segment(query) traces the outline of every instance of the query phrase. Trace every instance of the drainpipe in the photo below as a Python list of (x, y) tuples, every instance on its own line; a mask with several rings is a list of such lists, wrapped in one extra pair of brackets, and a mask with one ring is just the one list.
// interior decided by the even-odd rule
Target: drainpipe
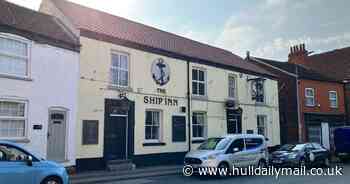
[(187, 109), (188, 125), (188, 151), (191, 151), (191, 100), (190, 83), (190, 63), (191, 62), (187, 61)]
[(299, 142), (303, 142), (302, 139), (303, 135), (302, 137), (302, 124), (300, 114), (301, 116), (300, 103), (299, 86), (299, 80), (298, 71), (298, 67), (299, 66), (295, 65), (296, 80), (296, 84), (297, 98), (297, 106), (298, 122), (298, 140)]

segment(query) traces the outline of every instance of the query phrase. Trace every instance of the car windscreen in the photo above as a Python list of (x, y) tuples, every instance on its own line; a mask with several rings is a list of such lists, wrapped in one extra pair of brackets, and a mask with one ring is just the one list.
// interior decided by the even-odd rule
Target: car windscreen
[(283, 145), (280, 149), (279, 147), (278, 151), (299, 151), (303, 149), (305, 145), (306, 144), (287, 144), (285, 145)]
[(230, 139), (226, 138), (209, 138), (198, 147), (198, 150), (222, 150), (226, 148), (230, 141)]

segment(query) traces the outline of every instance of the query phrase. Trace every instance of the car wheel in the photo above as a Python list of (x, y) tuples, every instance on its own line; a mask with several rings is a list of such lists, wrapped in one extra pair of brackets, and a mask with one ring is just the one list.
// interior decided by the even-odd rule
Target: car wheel
[(262, 160), (260, 160), (258, 164), (258, 167), (261, 168), (266, 168), (267, 166), (267, 165), (266, 161)]
[(322, 164), (326, 167), (329, 167), (330, 165), (330, 161), (328, 157), (324, 159), (324, 163)]
[(49, 177), (45, 179), (41, 184), (62, 184), (61, 180), (59, 178), (55, 177)]
[(229, 174), (230, 170), (228, 164), (224, 163), (220, 163), (218, 167), (218, 169), (226, 171), (226, 173), (222, 172), (221, 172), (218, 171), (219, 176), (218, 174), (218, 176), (222, 178), (227, 176)]

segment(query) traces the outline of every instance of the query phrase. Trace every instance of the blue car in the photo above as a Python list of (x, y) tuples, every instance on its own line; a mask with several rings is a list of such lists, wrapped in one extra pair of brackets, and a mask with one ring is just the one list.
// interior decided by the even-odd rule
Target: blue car
[(4, 141), (0, 141), (0, 184), (68, 184), (68, 174), (63, 166), (51, 161), (47, 161), (38, 157), (16, 144)]

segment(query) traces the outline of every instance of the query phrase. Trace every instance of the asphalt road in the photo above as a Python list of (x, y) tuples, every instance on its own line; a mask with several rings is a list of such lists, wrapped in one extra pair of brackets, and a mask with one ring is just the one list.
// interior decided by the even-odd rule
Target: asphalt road
[(281, 184), (294, 184), (298, 183), (303, 184), (303, 183), (310, 184), (350, 184), (350, 164), (345, 165), (339, 165), (343, 168), (342, 170), (343, 176), (281, 176), (277, 179), (273, 176), (236, 176), (224, 178), (223, 179), (211, 177), (187, 177), (180, 175), (165, 176), (159, 177), (130, 180), (120, 181), (105, 184), (214, 184), (218, 183), (223, 184), (231, 184), (235, 183), (244, 184), (268, 184), (272, 183)]

